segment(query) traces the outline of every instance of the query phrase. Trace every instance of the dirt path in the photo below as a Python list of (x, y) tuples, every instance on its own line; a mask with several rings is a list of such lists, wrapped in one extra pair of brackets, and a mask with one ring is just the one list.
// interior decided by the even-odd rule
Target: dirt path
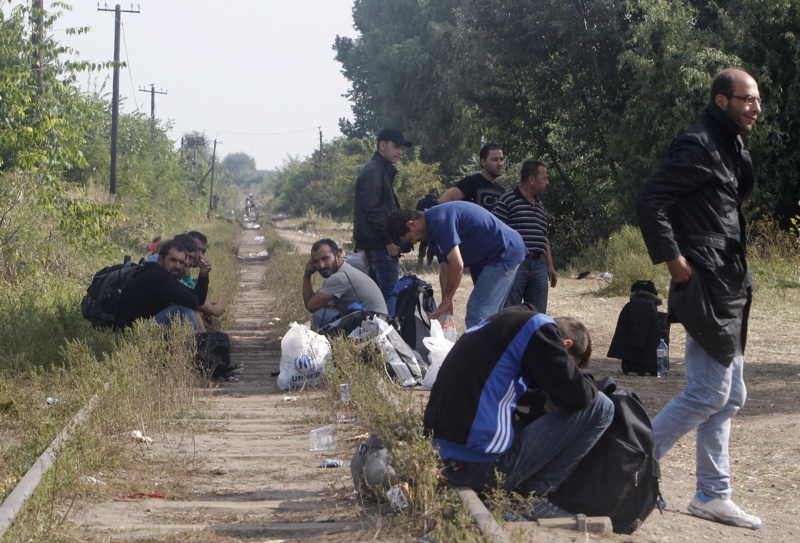
[[(261, 541), (308, 540), (337, 542), (411, 540), (411, 536), (392, 533), (391, 515), (364, 514), (353, 499), (348, 467), (357, 429), (340, 427), (338, 450), (328, 453), (309, 452), (307, 432), (328, 423), (314, 407), (322, 399), (318, 393), (305, 391), (285, 393), (278, 390), (272, 373), (278, 370), (280, 345), (265, 331), (277, 326), (285, 330), (289, 324), (274, 321), (273, 302), (263, 286), (264, 261), (242, 258), (241, 287), (234, 322), (230, 327), (235, 360), (245, 364), (241, 381), (218, 384), (202, 424), (196, 428), (190, 453), (197, 465), (176, 496), (132, 500), (119, 498), (83, 506), (71, 522), (86, 541)], [(731, 444), (736, 502), (761, 517), (765, 527), (757, 531), (726, 527), (690, 516), (685, 509), (694, 491), (694, 447), (692, 434), (679, 442), (662, 463), (664, 497), (669, 504), (664, 516), (655, 512), (634, 536), (589, 536), (590, 541), (677, 542), (715, 541), (734, 542), (797, 541), (800, 536), (796, 498), (800, 477), (798, 454), (800, 450), (800, 368), (793, 355), (800, 351), (800, 323), (785, 318), (800, 301), (798, 293), (789, 292), (784, 300), (765, 308), (755, 300), (746, 370), (749, 396), (747, 405), (734, 421)], [(617, 360), (604, 359), (624, 298), (600, 298), (593, 294), (600, 282), (594, 279), (578, 281), (562, 276), (557, 289), (551, 292), (551, 314), (576, 316), (588, 324), (594, 339), (594, 374), (614, 376), (619, 385), (639, 393), (652, 416), (683, 386), (683, 332), (675, 326), (672, 333), (672, 372), (666, 380), (622, 375)], [(239, 256), (255, 254), (263, 249), (258, 230), (242, 230)], [(279, 231), (305, 252), (314, 240), (281, 223)], [(580, 541), (562, 532), (550, 534), (534, 534), (533, 541)], [(436, 286), (434, 271), (416, 269), (411, 258), (402, 272), (415, 272)], [(317, 467), (326, 456), (344, 460), (344, 468), (324, 469)], [(464, 281), (458, 297), (460, 315), (468, 295), (469, 281)], [(149, 454), (173, 454), (156, 442)]]
[[(234, 323), (228, 327), (232, 342), (232, 358), (245, 366), (239, 382), (218, 382), (204, 419), (196, 429), (190, 454), (199, 461), (189, 480), (180, 482), (186, 490), (175, 497), (132, 499), (118, 498), (82, 507), (72, 519), (74, 529), (86, 536), (85, 540), (212, 541), (246, 540), (273, 541), (291, 540), (356, 541), (372, 540), (380, 530), (371, 518), (363, 516), (353, 497), (348, 462), (356, 443), (343, 440), (337, 450), (325, 453), (309, 451), (308, 431), (327, 423), (317, 413), (313, 403), (320, 401), (320, 393), (305, 391), (281, 392), (272, 373), (279, 369), (280, 347), (278, 341), (270, 341), (266, 332), (273, 326), (289, 326), (274, 320), (272, 298), (263, 288), (264, 260), (245, 257), (241, 261), (241, 285)], [(257, 230), (242, 230), (238, 255), (256, 254), (264, 249), (263, 242), (254, 239), (262, 233)], [(342, 468), (324, 469), (318, 466), (327, 456), (345, 460)], [(162, 449), (157, 440), (149, 454), (155, 457), (176, 452)]]
[[(800, 541), (800, 510), (796, 504), (800, 483), (800, 359), (800, 324), (796, 308), (800, 306), (800, 292), (796, 289), (784, 289), (778, 295), (756, 288), (750, 322), (745, 365), (745, 379), (748, 391), (747, 403), (732, 422), (731, 449), (733, 499), (741, 507), (762, 519), (763, 527), (756, 531), (730, 527), (696, 518), (685, 510), (695, 491), (695, 460), (694, 431), (681, 439), (662, 461), (662, 493), (668, 505), (663, 515), (654, 512), (639, 531), (622, 541), (647, 542), (693, 543), (698, 541), (737, 542)], [(556, 289), (550, 290), (549, 313), (554, 316), (573, 316), (585, 322), (593, 337), (593, 358), (591, 372), (598, 377), (612, 376), (619, 386), (639, 393), (650, 416), (654, 416), (685, 384), (683, 357), (685, 334), (680, 325), (673, 325), (671, 332), (671, 374), (665, 379), (622, 374), (619, 360), (605, 358), (621, 309), (628, 300), (624, 297), (600, 297), (595, 294), (604, 283), (597, 277), (580, 280), (561, 276)], [(415, 273), (433, 285), (438, 299), (438, 280), (435, 270), (418, 268), (413, 253), (401, 260), (401, 273)], [(465, 276), (455, 300), (457, 324), (462, 332), (466, 302), (472, 284)], [(281, 233), (298, 246), (311, 245), (306, 235), (291, 226), (292, 219), (275, 223)], [(621, 539), (599, 537), (600, 540), (617, 541)]]

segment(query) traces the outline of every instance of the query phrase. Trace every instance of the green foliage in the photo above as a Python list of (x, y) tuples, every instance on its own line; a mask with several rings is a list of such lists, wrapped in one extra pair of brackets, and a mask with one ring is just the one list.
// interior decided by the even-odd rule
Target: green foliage
[(453, 66), (462, 62), (456, 46), (460, 38), (455, 23), (455, 9), (462, 3), (458, 0), (441, 0), (426, 2), (411, 0), (398, 0), (388, 4), (379, 0), (361, 0), (353, 6), (354, 27), (362, 34), (356, 39), (337, 36), (334, 46), (337, 61), (342, 62), (342, 72), (353, 83), (346, 95), (353, 104), (354, 122), (340, 118), (340, 127), (346, 135), (356, 137), (374, 135), (385, 126), (398, 126), (421, 150), (420, 159), (426, 162), (441, 162), (447, 172), (453, 173), (469, 156), (467, 143), (479, 139), (478, 133), (468, 122), (468, 111), (459, 97), (459, 86), (452, 73)]
[(352, 11), (357, 38), (337, 38), (334, 49), (351, 86), (348, 96), (353, 102), (353, 121), (341, 121), (347, 135), (366, 135), (386, 125), (398, 125), (413, 141), (423, 143), (419, 158), (429, 164), (440, 162), (446, 177), (454, 177), (481, 143), (491, 139), (503, 144), (510, 165), (532, 156), (549, 162), (551, 184), (543, 198), (551, 220), (551, 242), (557, 259), (574, 257), (583, 245), (606, 238), (621, 226), (634, 221), (633, 194), (663, 159), (670, 140), (694, 121), (707, 100), (711, 78), (723, 67), (740, 66), (756, 76), (765, 102), (757, 127), (747, 138), (759, 179), (748, 210), (751, 216), (775, 216), (782, 228), (789, 228), (800, 188), (800, 120), (800, 46), (800, 2), (781, 0), (736, 0), (728, 2), (649, 0), (610, 1), (510, 0), (395, 2), (389, 9), (377, 0), (361, 0)]
[(624, 225), (621, 229), (611, 235), (608, 240), (601, 240), (592, 245), (578, 257), (574, 257), (570, 262), (570, 268), (577, 270), (588, 270), (612, 273), (613, 277), (603, 290), (603, 294), (614, 295), (629, 295), (631, 285), (637, 280), (646, 279), (653, 280), (660, 293), (667, 293), (670, 281), (670, 277), (665, 265), (653, 265), (648, 255), (640, 230), (636, 227)]
[(253, 186), (266, 184), (269, 180), (266, 172), (256, 170), (256, 163), (254, 159), (245, 153), (240, 152), (226, 155), (223, 160), (223, 164), (231, 176), (231, 182), (238, 187), (244, 190), (248, 190)]
[[(40, 167), (66, 167), (85, 164), (80, 149), (84, 134), (88, 129), (88, 103), (74, 84), (78, 72), (97, 68), (86, 63), (64, 63), (60, 57), (71, 51), (52, 40), (50, 34), (55, 23), (67, 5), (55, 2), (53, 11), (40, 13), (28, 4), (20, 4), (10, 10), (0, 11), (0, 115), (0, 169)], [(36, 31), (35, 18), (42, 15), (44, 36)], [(71, 29), (70, 32), (82, 32), (86, 29)], [(42, 70), (37, 64), (41, 58)]]
[(786, 232), (773, 220), (764, 219), (751, 223), (748, 238), (748, 262), (757, 287), (790, 288), (800, 288), (800, 254), (798, 254), (798, 239), (796, 233)]

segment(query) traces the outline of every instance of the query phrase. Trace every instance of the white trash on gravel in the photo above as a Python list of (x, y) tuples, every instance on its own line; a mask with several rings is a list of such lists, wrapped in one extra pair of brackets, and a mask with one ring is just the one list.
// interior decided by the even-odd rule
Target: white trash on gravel
[(288, 331), (281, 340), (281, 348), (280, 371), (276, 381), (280, 390), (288, 390), (294, 388), (299, 388), (307, 384), (313, 386), (319, 386), (322, 374), (326, 366), (326, 361), (331, 353), (331, 347), (327, 338), (311, 330), (309, 325), (292, 322)]

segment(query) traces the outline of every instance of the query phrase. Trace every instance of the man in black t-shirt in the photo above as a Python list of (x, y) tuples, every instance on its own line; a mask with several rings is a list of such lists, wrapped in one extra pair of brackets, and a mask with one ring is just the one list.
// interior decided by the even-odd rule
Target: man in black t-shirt
[[(440, 194), (438, 189), (434, 187), (430, 189), (429, 193), (423, 198), (418, 201), (416, 207), (416, 211), (424, 211), (439, 204), (439, 200)], [(431, 266), (434, 256), (432, 251), (428, 249), (428, 243), (426, 239), (419, 242), (418, 251), (418, 266), (422, 266), (427, 251), (427, 264)]]
[(491, 212), (496, 200), (507, 191), (497, 182), (497, 178), (504, 173), (504, 156), (501, 146), (495, 143), (487, 143), (480, 151), (479, 155), (481, 168), (480, 172), (466, 177), (459, 181), (441, 196), (438, 203), (444, 203), (457, 200), (463, 200), (475, 203)]

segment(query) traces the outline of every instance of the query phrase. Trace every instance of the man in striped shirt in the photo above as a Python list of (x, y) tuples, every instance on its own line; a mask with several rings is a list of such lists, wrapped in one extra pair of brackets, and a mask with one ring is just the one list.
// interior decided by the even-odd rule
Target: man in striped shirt
[(548, 286), (554, 288), (557, 283), (557, 275), (553, 266), (548, 237), (548, 220), (543, 206), (538, 197), (545, 189), (549, 183), (546, 164), (540, 160), (528, 159), (522, 165), (519, 187), (501, 196), (494, 205), (493, 212), (502, 221), (521, 235), (529, 252), (528, 256), (519, 266), (515, 280), (505, 302), (505, 307), (517, 305), (523, 301), (531, 303), (542, 313), (547, 313)]

